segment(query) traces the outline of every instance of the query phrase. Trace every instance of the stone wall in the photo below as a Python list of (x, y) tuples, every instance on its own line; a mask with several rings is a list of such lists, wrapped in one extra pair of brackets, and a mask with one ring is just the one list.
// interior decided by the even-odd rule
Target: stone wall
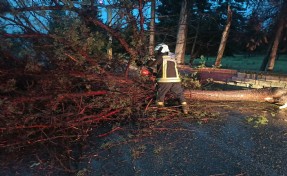
[(258, 72), (258, 73), (238, 72), (237, 74), (230, 79), (227, 79), (226, 82), (227, 84), (254, 88), (274, 87), (278, 87), (287, 88), (287, 75), (274, 74), (268, 73)]
[(278, 87), (287, 88), (287, 75), (270, 73), (268, 72), (255, 72), (251, 73), (245, 72), (239, 72), (236, 70), (227, 69), (205, 68), (194, 69), (189, 67), (190, 66), (180, 66), (180, 69), (179, 67), (181, 73), (197, 73), (201, 81), (206, 81), (207, 79), (211, 79), (214, 81), (218, 81), (229, 85), (233, 85), (237, 86), (255, 88), (274, 87)]

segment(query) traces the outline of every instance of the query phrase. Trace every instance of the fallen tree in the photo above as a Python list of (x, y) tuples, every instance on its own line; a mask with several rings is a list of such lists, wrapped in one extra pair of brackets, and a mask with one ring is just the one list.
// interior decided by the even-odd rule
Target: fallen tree
[[(169, 111), (161, 117), (153, 116), (142, 116), (145, 110), (153, 111), (157, 108), (148, 108), (155, 98), (154, 82), (140, 77), (133, 79), (125, 79), (125, 77), (113, 74), (109, 72), (102, 73), (75, 71), (55, 70), (45, 73), (37, 73), (13, 72), (2, 69), (0, 77), (1, 82), (0, 87), (0, 130), (1, 138), (0, 147), (2, 152), (12, 153), (19, 150), (24, 151), (26, 149), (30, 152), (32, 148), (40, 148), (43, 155), (47, 153), (51, 155), (53, 167), (58, 167), (59, 163), (68, 172), (75, 172), (69, 162), (69, 158), (73, 158), (73, 148), (75, 145), (80, 146), (87, 140), (92, 131), (98, 137), (107, 136), (118, 130), (122, 129), (121, 123), (126, 123), (137, 119), (137, 121), (155, 121), (171, 119), (176, 116), (181, 116), (180, 112), (176, 111)], [(185, 95), (190, 101), (197, 100), (228, 101), (253, 101), (277, 103), (287, 94), (284, 89), (271, 88), (267, 89), (232, 91), (218, 91), (186, 90)], [(47, 146), (46, 151), (42, 151), (42, 146)], [(57, 148), (57, 151), (53, 152), (52, 148)], [(13, 161), (21, 156), (15, 156)], [(46, 156), (36, 156), (40, 158), (45, 158)]]
[(287, 104), (287, 89), (281, 88), (263, 88), (261, 89), (240, 90), (224, 91), (217, 91), (195, 90), (186, 90), (184, 91), (185, 97), (191, 100), (197, 100), (216, 101), (247, 101), (266, 102), (273, 103), (281, 105), (280, 109), (286, 108), (285, 104)]
[[(99, 137), (103, 137), (121, 129), (121, 124), (129, 122), (136, 116), (140, 115), (145, 103), (154, 96), (153, 90), (143, 86), (140, 80), (134, 81), (118, 75), (108, 72), (103, 73), (59, 70), (52, 70), (48, 72), (43, 72), (29, 73), (24, 71), (12, 72), (8, 70), (2, 69), (0, 77), (0, 145), (2, 156), (10, 156), (6, 158), (1, 158), (0, 166), (6, 167), (10, 161), (22, 161), (23, 155), (34, 153), (40, 162), (48, 157), (51, 162), (46, 161), (48, 167), (63, 169), (67, 172), (74, 172), (76, 171), (70, 163), (77, 162), (76, 158), (72, 162), (70, 158), (75, 158), (73, 151), (75, 147), (81, 148), (91, 133)], [(17, 153), (17, 155), (10, 155), (13, 153)]]

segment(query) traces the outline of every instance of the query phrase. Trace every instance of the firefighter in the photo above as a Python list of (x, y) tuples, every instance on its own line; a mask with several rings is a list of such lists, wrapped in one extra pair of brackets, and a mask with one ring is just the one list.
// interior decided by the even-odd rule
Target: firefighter
[(157, 92), (156, 103), (158, 107), (164, 107), (164, 103), (165, 95), (170, 91), (175, 94), (176, 98), (178, 98), (182, 106), (182, 109), (184, 114), (188, 114), (188, 110), (187, 103), (184, 96), (183, 91), (183, 89), (181, 85), (181, 81), (177, 67), (175, 57), (171, 57), (170, 52), (168, 45), (167, 45), (163, 43), (158, 45), (155, 48), (156, 53), (156, 57), (154, 61), (148, 63), (148, 66), (151, 67), (155, 65), (157, 66), (157, 74), (156, 78), (157, 82)]

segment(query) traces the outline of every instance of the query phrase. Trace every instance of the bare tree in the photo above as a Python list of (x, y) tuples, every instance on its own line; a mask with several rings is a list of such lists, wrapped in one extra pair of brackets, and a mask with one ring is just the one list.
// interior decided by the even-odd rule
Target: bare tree
[(217, 56), (214, 66), (218, 68), (219, 67), (220, 67), (221, 62), (224, 52), (228, 37), (231, 25), (232, 17), (232, 12), (230, 7), (228, 4), (228, 12), (227, 23), (224, 30), (222, 34), (221, 42), (219, 47)]
[(273, 71), (275, 63), (276, 57), (277, 57), (278, 47), (280, 43), (281, 38), (283, 29), (285, 28), (286, 22), (287, 7), (287, 3), (285, 0), (283, 3), (279, 17), (278, 27), (276, 33), (273, 44), (269, 58), (269, 63), (267, 69), (267, 71)]
[(151, 0), (151, 12), (150, 27), (150, 33), (149, 48), (149, 55), (150, 57), (154, 57), (154, 53), (155, 41), (155, 12), (156, 2), (155, 0)]
[(186, 47), (186, 39), (188, 27), (187, 25), (188, 9), (188, 2), (187, 0), (183, 0), (182, 3), (180, 15), (178, 31), (177, 37), (176, 50), (175, 48), (176, 59), (179, 64), (184, 64), (185, 53)]
[(200, 25), (201, 17), (200, 18), (198, 22), (196, 27), (196, 31), (193, 42), (190, 56), (190, 65), (192, 65), (194, 60), (197, 56), (198, 53), (195, 52), (195, 48), (197, 41), (198, 38)]
[[(133, 61), (138, 58), (141, 52), (145, 47), (144, 22), (145, 21), (143, 9), (144, 9), (145, 1), (141, 0), (134, 2), (125, 3), (117, 2), (113, 4), (103, 5), (104, 4), (98, 5), (105, 8), (108, 6), (115, 9), (112, 18), (108, 20), (114, 24), (106, 24), (94, 15), (90, 15), (94, 10), (96, 14), (95, 6), (99, 6), (93, 1), (87, 4), (76, 4), (78, 1), (52, 1), (49, 3), (43, 0), (36, 5), (32, 5), (25, 1), (15, 1), (18, 5), (10, 5), (9, 8), (1, 8), (0, 20), (2, 20), (9, 25), (18, 26), (22, 31), (23, 35), (29, 33), (30, 38), (36, 34), (46, 34), (50, 32), (48, 27), (46, 25), (52, 19), (48, 12), (55, 11), (64, 11), (79, 19), (88, 25), (101, 28), (112, 37), (119, 42), (121, 47), (130, 55), (129, 64)], [(123, 26), (127, 26), (127, 24), (132, 28), (131, 35), (123, 35)], [(89, 55), (83, 51), (81, 55), (87, 59)], [(35, 18), (29, 18), (24, 15), (31, 13)], [(10, 37), (5, 32), (1, 32), (3, 37)], [(136, 7), (139, 12), (136, 14), (132, 13)], [(54, 35), (45, 35), (53, 39)], [(75, 52), (80, 51), (79, 49), (75, 49)], [(129, 42), (132, 37), (133, 42)], [(13, 14), (10, 16), (5, 14)], [(43, 18), (46, 23), (43, 23)], [(17, 35), (13, 34), (14, 38)], [(126, 68), (126, 75), (128, 74)], [(37, 26), (34, 25), (38, 22)]]

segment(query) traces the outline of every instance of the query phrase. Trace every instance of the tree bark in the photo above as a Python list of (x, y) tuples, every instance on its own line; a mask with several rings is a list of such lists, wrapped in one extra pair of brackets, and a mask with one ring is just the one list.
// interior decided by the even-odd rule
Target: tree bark
[(177, 40), (175, 52), (177, 63), (182, 64), (184, 64), (185, 53), (186, 47), (186, 43), (187, 27), (187, 18), (188, 12), (187, 8), (188, 6), (188, 2), (187, 0), (183, 0), (182, 3), (180, 15), (179, 24), (178, 32), (177, 36)]
[(195, 49), (196, 44), (199, 32), (199, 30), (201, 18), (200, 18), (197, 25), (196, 30), (196, 34), (195, 34), (193, 43), (190, 57), (190, 64), (192, 67), (194, 59), (196, 58)]
[(267, 69), (267, 71), (273, 71), (274, 67), (277, 54), (278, 48), (281, 38), (283, 29), (284, 29), (285, 22), (285, 18), (287, 18), (283, 15), (281, 15), (281, 16), (276, 34), (272, 48), (269, 59), (269, 63)]
[(225, 48), (227, 41), (231, 25), (232, 17), (232, 12), (230, 7), (228, 4), (228, 14), (227, 23), (224, 31), (223, 32), (221, 42), (219, 47), (217, 56), (216, 61), (214, 65), (214, 66), (218, 68), (219, 66), (220, 68), (221, 62)]
[[(110, 34), (108, 34), (109, 40), (107, 48), (107, 54), (109, 59), (111, 60), (113, 56), (112, 43), (112, 35)], [(107, 7), (108, 21), (108, 26), (110, 27), (112, 25), (112, 21), (113, 9), (111, 7)]]
[(267, 53), (262, 62), (260, 69), (260, 71), (265, 71), (267, 66), (270, 54), (272, 49), (273, 43), (275, 41), (271, 41), (273, 42), (269, 45), (267, 52)]
[(247, 90), (240, 90), (220, 91), (216, 91), (194, 90), (186, 90), (185, 89), (184, 94), (187, 99), (195, 100), (212, 101), (246, 101), (265, 102), (281, 104), (282, 105), (286, 103), (286, 96), (287, 90), (283, 88), (278, 88), (272, 87), (274, 88), (251, 89)]
[(156, 4), (155, 0), (151, 0), (151, 13), (150, 28), (150, 33), (149, 48), (149, 56), (153, 58), (154, 56), (155, 40), (155, 8)]

